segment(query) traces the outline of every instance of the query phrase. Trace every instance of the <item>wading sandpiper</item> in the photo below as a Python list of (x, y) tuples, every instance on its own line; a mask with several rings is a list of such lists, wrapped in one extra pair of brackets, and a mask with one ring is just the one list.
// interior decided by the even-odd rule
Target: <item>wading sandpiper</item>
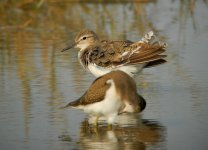
[(64, 107), (63, 108), (73, 107), (78, 109), (82, 109), (92, 117), (91, 120), (94, 120), (95, 125), (97, 126), (99, 116), (100, 117), (105, 117), (109, 125), (112, 125), (117, 115), (127, 112), (128, 113), (137, 113), (142, 111), (146, 107), (146, 103), (143, 97), (141, 96), (137, 93), (136, 84), (134, 80), (128, 75), (124, 72), (119, 70), (115, 71), (113, 71), (102, 76), (98, 78), (94, 81), (86, 92), (79, 99), (72, 102), (71, 102)]
[(144, 36), (140, 41), (136, 42), (132, 42), (127, 40), (125, 41), (120, 41), (100, 40), (96, 33), (90, 30), (85, 29), (77, 34), (75, 39), (75, 43), (67, 47), (62, 50), (63, 51), (73, 48), (78, 48), (80, 49), (78, 53), (78, 58), (81, 64), (84, 68), (88, 70), (97, 77), (101, 76), (113, 70), (121, 70), (125, 72), (132, 77), (136, 75), (144, 68), (154, 66), (160, 64), (165, 63), (164, 57), (167, 56), (163, 54), (167, 45), (167, 44), (159, 41), (155, 39), (155, 34), (151, 31)]

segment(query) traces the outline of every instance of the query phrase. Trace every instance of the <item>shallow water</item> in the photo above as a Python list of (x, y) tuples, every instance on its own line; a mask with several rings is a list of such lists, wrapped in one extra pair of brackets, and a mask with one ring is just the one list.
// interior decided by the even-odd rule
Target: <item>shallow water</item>
[[(20, 150), (27, 149), (143, 149), (208, 149), (207, 139), (208, 133), (208, 108), (208, 78), (208, 48), (208, 7), (206, 2), (198, 1), (194, 4), (189, 1), (172, 1), (160, 0), (155, 2), (143, 3), (71, 3), (48, 3), (37, 9), (31, 9), (26, 3), (24, 6), (8, 7), (6, 12), (1, 13), (0, 28), (0, 132), (0, 146), (1, 150), (14, 149)], [(141, 115), (121, 115), (112, 130), (108, 129), (105, 123), (101, 122), (98, 129), (92, 128), (86, 123), (87, 117), (83, 112), (74, 109), (64, 110), (58, 109), (63, 105), (81, 96), (95, 78), (88, 72), (83, 70), (77, 60), (77, 51), (73, 50), (63, 53), (59, 51), (74, 39), (76, 32), (83, 28), (91, 28), (101, 36), (113, 39), (127, 39), (136, 41), (149, 30), (154, 30), (162, 40), (168, 42), (168, 63), (157, 67), (144, 70), (137, 80), (138, 92), (147, 100), (147, 107)]]

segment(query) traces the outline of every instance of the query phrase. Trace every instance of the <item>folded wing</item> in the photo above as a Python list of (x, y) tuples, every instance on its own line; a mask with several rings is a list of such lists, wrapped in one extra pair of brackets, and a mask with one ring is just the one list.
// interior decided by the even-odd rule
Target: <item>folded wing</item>
[[(92, 84), (89, 88), (84, 94), (83, 96), (76, 100), (67, 104), (64, 108), (71, 107), (75, 107), (82, 106), (98, 102), (102, 101), (104, 99), (106, 91), (110, 86), (109, 84), (106, 84), (106, 80), (100, 80), (100, 78), (97, 78)], [(96, 92), (93, 91), (96, 89)]]
[(127, 65), (146, 64), (146, 67), (149, 67), (167, 62), (163, 59), (167, 56), (163, 54), (166, 50), (165, 49), (167, 45), (168, 44), (155, 40), (154, 32), (150, 32), (144, 36), (141, 41), (133, 43), (134, 42), (128, 41), (114, 41), (110, 42), (104, 40), (102, 44), (95, 46), (89, 48), (90, 50), (86, 57), (88, 61), (88, 62), (93, 63), (99, 66), (104, 67), (116, 67), (122, 65)]

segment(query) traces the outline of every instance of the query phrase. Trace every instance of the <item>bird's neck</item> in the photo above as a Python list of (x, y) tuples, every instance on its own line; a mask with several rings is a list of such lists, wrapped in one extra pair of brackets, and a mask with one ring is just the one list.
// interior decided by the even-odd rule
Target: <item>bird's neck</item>
[(86, 50), (87, 48), (88, 47), (92, 44), (83, 44), (78, 48), (80, 48), (80, 52), (82, 52)]
[(87, 61), (88, 57), (88, 53), (86, 48), (81, 50), (78, 52), (78, 59), (83, 68), (87, 68), (88, 64), (88, 59)]

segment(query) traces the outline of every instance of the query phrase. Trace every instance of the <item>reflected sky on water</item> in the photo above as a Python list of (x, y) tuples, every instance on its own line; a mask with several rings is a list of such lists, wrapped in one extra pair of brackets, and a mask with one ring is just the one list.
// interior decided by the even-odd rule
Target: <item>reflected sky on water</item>
[[(12, 7), (2, 2), (0, 9), (0, 107), (0, 145), (1, 149), (82, 149), (189, 149), (207, 149), (208, 145), (206, 141), (207, 136), (208, 92), (208, 58), (207, 42), (208, 32), (208, 7), (206, 1), (190, 1), (186, 0), (174, 1), (159, 0), (143, 3), (59, 3), (54, 1), (42, 4), (38, 9), (29, 3), (14, 3)], [(106, 124), (102, 122), (98, 129), (93, 128), (86, 123), (87, 116), (82, 111), (71, 109), (65, 111), (58, 108), (82, 95), (95, 78), (81, 67), (77, 59), (77, 53), (76, 49), (63, 53), (59, 52), (62, 48), (71, 43), (76, 33), (82, 28), (89, 28), (95, 31), (102, 37), (113, 39), (128, 39), (136, 42), (149, 30), (155, 31), (160, 39), (168, 42), (168, 63), (157, 67), (144, 70), (140, 76), (136, 79), (138, 91), (147, 100), (147, 107), (141, 115), (122, 115), (112, 130), (107, 129)]]

